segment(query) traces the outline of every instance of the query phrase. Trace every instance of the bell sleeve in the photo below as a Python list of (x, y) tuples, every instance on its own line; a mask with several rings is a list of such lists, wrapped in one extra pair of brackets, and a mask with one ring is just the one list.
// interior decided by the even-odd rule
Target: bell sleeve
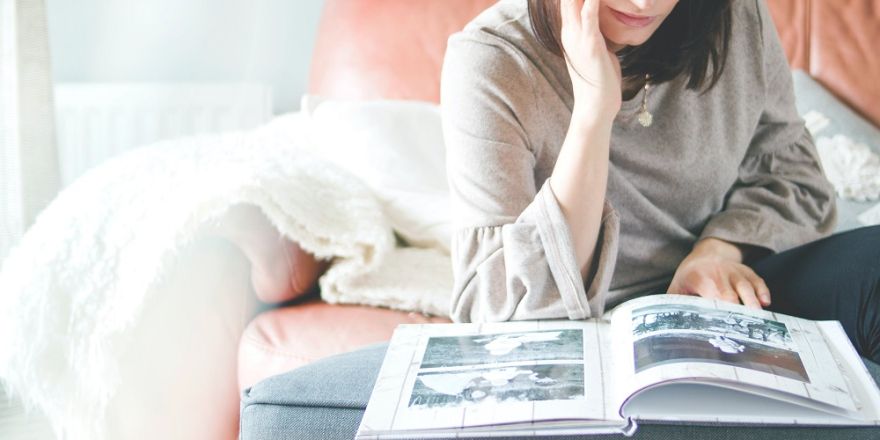
[(825, 177), (813, 140), (796, 110), (791, 71), (764, 1), (756, 1), (762, 30), (763, 60), (763, 92), (762, 112), (747, 152), (739, 167), (737, 181), (727, 195), (723, 210), (711, 218), (703, 230), (700, 238), (713, 237), (734, 243), (755, 246), (778, 252), (824, 237), (833, 232), (836, 222), (836, 203), (834, 190)]
[(444, 136), (447, 147), (447, 170), (451, 193), (455, 228), (451, 244), (454, 287), (451, 304), (451, 318), (458, 322), (482, 322), (558, 318), (581, 319), (602, 314), (616, 259), (619, 221), (612, 207), (606, 203), (593, 266), (585, 281), (577, 265), (571, 233), (549, 182), (535, 182), (536, 153), (529, 126), (538, 122), (540, 116), (531, 68), (521, 53), (507, 42), (488, 33), (478, 35), (459, 33), (450, 38), (442, 72), (441, 100)]

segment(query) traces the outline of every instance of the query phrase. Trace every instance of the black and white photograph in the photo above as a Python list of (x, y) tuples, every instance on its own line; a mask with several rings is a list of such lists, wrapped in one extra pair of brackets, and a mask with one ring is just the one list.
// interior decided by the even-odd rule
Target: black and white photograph
[(489, 404), (497, 404), (518, 402), (585, 399), (584, 365), (577, 363), (563, 364), (519, 365), (490, 368), (477, 368), (462, 370), (419, 373), (409, 401), (409, 408), (450, 408)]
[(634, 357), (635, 369), (637, 373), (653, 367), (675, 363), (709, 363), (726, 365), (754, 370), (809, 383), (811, 383), (800, 356), (797, 352), (754, 341), (747, 338), (733, 338), (722, 335), (714, 335), (701, 332), (660, 332), (634, 341)]
[(635, 339), (653, 335), (657, 333), (677, 330), (700, 331), (717, 334), (727, 338), (744, 339), (796, 351), (790, 332), (784, 323), (730, 311), (687, 305), (662, 304), (637, 309), (632, 312), (632, 332)]
[(511, 362), (542, 361), (552, 360), (556, 361), (583, 360), (583, 331), (578, 329), (566, 329), (564, 330), (521, 332), (470, 336), (430, 337), (420, 368), (437, 368), (473, 365), (487, 365)]

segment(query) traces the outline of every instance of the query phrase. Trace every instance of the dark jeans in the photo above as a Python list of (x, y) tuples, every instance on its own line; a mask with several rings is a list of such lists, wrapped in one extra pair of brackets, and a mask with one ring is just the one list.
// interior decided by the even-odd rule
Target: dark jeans
[(767, 283), (771, 294), (771, 304), (768, 309), (772, 311), (813, 320), (839, 320), (860, 355), (880, 363), (880, 226), (873, 226), (842, 233), (755, 261), (751, 266)]

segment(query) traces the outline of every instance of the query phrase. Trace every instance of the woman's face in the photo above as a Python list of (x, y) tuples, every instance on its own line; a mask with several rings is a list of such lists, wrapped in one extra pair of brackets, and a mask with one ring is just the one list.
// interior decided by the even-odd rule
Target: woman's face
[(599, 10), (600, 29), (608, 42), (611, 49), (617, 51), (626, 46), (635, 46), (640, 45), (647, 41), (674, 8), (679, 0), (601, 0)]

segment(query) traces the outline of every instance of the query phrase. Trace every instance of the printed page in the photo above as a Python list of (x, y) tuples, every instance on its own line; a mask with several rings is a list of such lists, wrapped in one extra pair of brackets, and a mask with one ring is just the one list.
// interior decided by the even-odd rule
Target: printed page
[(840, 322), (835, 321), (816, 322), (828, 341), (836, 359), (838, 368), (846, 372), (844, 376), (847, 382), (847, 387), (863, 420), (871, 422), (876, 425), (880, 425), (880, 389), (857, 352), (850, 342)]
[(627, 383), (624, 394), (629, 395), (658, 384), (689, 379), (732, 386), (742, 390), (842, 414), (856, 410), (850, 387), (836, 363), (835, 358), (816, 322), (723, 302), (683, 295), (653, 295), (626, 302), (616, 310), (612, 324), (618, 343), (631, 349), (616, 351), (618, 361), (634, 373)]
[[(677, 422), (679, 421), (770, 426), (781, 425), (864, 426), (880, 425), (880, 391), (864, 364), (850, 343), (839, 322), (835, 321), (817, 321), (817, 325), (824, 335), (836, 361), (836, 367), (842, 371), (858, 413), (841, 415), (790, 402), (785, 399), (775, 399), (764, 397), (759, 393), (748, 393), (743, 391), (742, 384), (720, 389), (717, 383), (703, 384), (694, 381), (667, 384), (642, 392), (626, 403), (625, 414), (644, 420)], [(826, 368), (835, 368), (833, 364)]]
[(427, 431), (452, 431), (483, 426), (508, 425), (514, 428), (522, 423), (613, 420), (613, 426), (622, 427), (627, 424), (617, 415), (617, 408), (607, 407), (604, 380), (605, 373), (597, 321), (532, 321), (485, 324), (436, 324), (399, 326), (393, 338), (378, 378), (358, 435)]
[[(789, 402), (746, 392), (741, 390), (713, 385), (688, 382), (668, 384), (642, 392), (626, 403), (625, 412), (640, 420), (680, 422), (693, 422), (774, 426), (775, 425), (810, 425), (837, 426), (870, 425), (874, 423), (865, 419), (857, 420)], [(696, 406), (693, 402), (700, 402)]]

